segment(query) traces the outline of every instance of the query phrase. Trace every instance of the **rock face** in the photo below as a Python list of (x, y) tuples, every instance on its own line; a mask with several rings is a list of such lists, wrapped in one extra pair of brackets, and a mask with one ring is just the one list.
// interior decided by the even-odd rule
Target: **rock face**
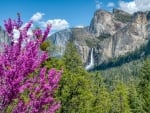
[(99, 10), (97, 11), (96, 11), (90, 25), (90, 32), (94, 34), (96, 35), (94, 36), (98, 36), (102, 34), (100, 33), (108, 33), (112, 35), (116, 33), (116, 31), (124, 27), (125, 25), (127, 25), (122, 22), (118, 21), (115, 17), (115, 15), (119, 12), (115, 11), (114, 12), (113, 14), (104, 10)]
[(0, 46), (0, 52), (3, 50), (2, 45), (2, 44), (6, 44), (9, 43), (9, 39), (6, 32), (0, 27), (0, 44), (1, 48)]
[(49, 39), (53, 44), (57, 46), (58, 49), (57, 49), (55, 54), (53, 55), (58, 57), (62, 56), (65, 50), (65, 48), (68, 42), (70, 41), (74, 41), (74, 43), (78, 49), (81, 55), (81, 56), (83, 63), (86, 63), (88, 59), (90, 49), (91, 48), (87, 46), (86, 38), (87, 39), (91, 39), (92, 41), (95, 37), (95, 36), (88, 32), (88, 28), (71, 28), (73, 29), (68, 29), (58, 32), (54, 34), (50, 37), (49, 37), (48, 41)]
[(58, 57), (63, 55), (63, 53), (64, 53), (67, 42), (71, 39), (72, 35), (72, 30), (70, 29), (65, 29), (67, 30), (60, 31), (52, 35), (48, 40), (50, 40), (56, 47), (57, 45), (57, 49), (58, 50), (54, 51), (53, 55), (54, 53), (54, 56), (58, 56)]
[(150, 12), (138, 12), (132, 15), (129, 14), (123, 11), (116, 9), (114, 9), (112, 13), (108, 12), (104, 10), (98, 10), (95, 12), (89, 27), (81, 28), (74, 28), (61, 31), (54, 34), (50, 37), (49, 38), (55, 45), (61, 48), (61, 50), (57, 52), (62, 56), (68, 41), (72, 40), (76, 46), (81, 56), (82, 60), (85, 65), (89, 64), (91, 62), (91, 58), (90, 56), (91, 50), (93, 51), (94, 63), (94, 65), (99, 65), (103, 63), (104, 62), (108, 62), (109, 59), (118, 57), (119, 56), (124, 55), (127, 53), (134, 51), (142, 45), (147, 43), (150, 37)]

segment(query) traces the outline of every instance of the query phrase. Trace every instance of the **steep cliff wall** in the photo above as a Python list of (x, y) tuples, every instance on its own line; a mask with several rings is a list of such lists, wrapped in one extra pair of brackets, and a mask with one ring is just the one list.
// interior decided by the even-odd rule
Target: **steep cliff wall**
[(94, 17), (92, 19), (89, 27), (83, 28), (75, 28), (69, 29), (55, 33), (49, 38), (54, 44), (58, 46), (62, 46), (63, 51), (57, 52), (61, 54), (62, 56), (65, 49), (66, 43), (70, 40), (74, 41), (74, 43), (76, 46), (81, 56), (82, 60), (85, 65), (88, 65), (90, 62), (90, 56), (91, 50), (93, 51), (94, 63), (95, 65), (99, 65), (103, 63), (104, 62), (108, 62), (108, 60), (125, 54), (131, 52), (135, 50), (144, 44), (148, 42), (150, 34), (150, 12), (138, 12), (132, 15), (129, 14), (123, 11), (116, 9), (114, 9), (112, 13), (108, 12), (104, 10), (99, 10), (94, 13)]

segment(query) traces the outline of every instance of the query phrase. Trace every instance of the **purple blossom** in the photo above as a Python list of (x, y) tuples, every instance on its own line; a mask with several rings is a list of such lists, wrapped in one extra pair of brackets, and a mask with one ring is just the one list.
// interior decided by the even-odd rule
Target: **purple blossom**
[[(5, 48), (3, 53), (0, 53), (0, 110), (8, 109), (6, 108), (17, 99), (17, 104), (13, 109), (12, 113), (26, 113), (30, 112), (35, 113), (55, 113), (58, 108), (60, 107), (60, 103), (59, 103), (53, 98), (54, 92), (58, 87), (58, 84), (61, 76), (61, 72), (56, 70), (56, 69), (47, 70), (45, 67), (41, 68), (41, 66), (42, 62), (46, 60), (48, 57), (48, 53), (40, 50), (40, 46), (47, 37), (49, 33), (51, 26), (48, 26), (44, 33), (39, 28), (33, 31), (35, 39), (26, 35), (32, 24), (31, 20), (23, 29), (21, 27), (23, 23), (20, 17), (20, 14), (18, 14), (18, 21), (14, 20), (8, 19), (8, 21), (5, 21), (5, 26), (6, 30), (12, 41), (11, 45), (5, 45), (4, 49)], [(20, 31), (20, 35), (17, 43), (13, 42), (14, 37), (13, 36), (13, 30), (14, 28)], [(27, 103), (22, 97), (22, 96), (27, 90), (28, 96), (29, 94)], [(29, 41), (23, 42), (27, 39), (29, 39)], [(47, 106), (49, 107), (44, 107)]]

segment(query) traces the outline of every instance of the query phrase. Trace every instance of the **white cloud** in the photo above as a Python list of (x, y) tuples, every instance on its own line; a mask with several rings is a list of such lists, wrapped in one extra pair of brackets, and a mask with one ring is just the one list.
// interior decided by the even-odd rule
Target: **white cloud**
[(27, 32), (28, 37), (29, 36), (33, 36), (32, 28), (31, 30), (30, 28)]
[(65, 29), (69, 27), (69, 23), (64, 19), (52, 19), (54, 20), (49, 20), (45, 22), (44, 21), (40, 22), (40, 23), (42, 27), (46, 27), (48, 25), (46, 24), (51, 24), (52, 26), (52, 30), (60, 30)]
[[(13, 37), (14, 37), (13, 41), (16, 43), (17, 43), (20, 36), (20, 31), (17, 29), (13, 29)], [(32, 29), (31, 28), (27, 31), (27, 35), (30, 37), (34, 36), (33, 35)], [(31, 39), (29, 38), (28, 38), (29, 40)]]
[(43, 13), (38, 12), (34, 14), (31, 18), (32, 21), (36, 22), (42, 19), (43, 15), (46, 15)]
[(107, 5), (107, 7), (111, 7), (111, 8), (115, 6), (116, 5), (112, 2), (109, 2)]
[(20, 36), (20, 34), (19, 30), (15, 29), (13, 29), (13, 34), (14, 40), (12, 40), (16, 43), (17, 43)]
[(95, 1), (96, 3), (96, 9), (100, 9), (102, 5), (102, 2), (101, 2), (97, 0)]
[(75, 28), (84, 28), (84, 26), (82, 25), (79, 25), (75, 26)]
[(146, 11), (150, 10), (150, 1), (148, 0), (133, 0), (129, 2), (121, 1), (120, 0), (119, 5), (120, 9), (121, 9), (127, 12), (132, 14), (133, 13), (139, 11)]
[[(35, 22), (35, 24), (39, 26), (39, 27), (43, 27), (43, 28), (47, 27), (47, 24), (51, 24), (52, 25), (52, 29), (50, 30), (56, 31), (64, 29), (69, 28), (69, 23), (64, 19), (50, 19), (46, 21), (44, 21), (43, 22), (42, 17), (46, 14), (38, 12), (34, 14), (31, 18), (31, 20)], [(25, 23), (24, 27), (26, 25)], [(34, 27), (33, 24), (32, 27)], [(29, 34), (31, 34), (30, 32)]]

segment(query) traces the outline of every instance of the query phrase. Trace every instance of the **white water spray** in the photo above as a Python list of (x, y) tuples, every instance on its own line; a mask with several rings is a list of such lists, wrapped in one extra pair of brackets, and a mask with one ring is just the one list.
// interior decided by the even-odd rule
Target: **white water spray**
[(90, 59), (90, 63), (84, 68), (87, 70), (89, 70), (93, 68), (94, 66), (94, 60), (93, 53), (93, 49), (92, 47)]

